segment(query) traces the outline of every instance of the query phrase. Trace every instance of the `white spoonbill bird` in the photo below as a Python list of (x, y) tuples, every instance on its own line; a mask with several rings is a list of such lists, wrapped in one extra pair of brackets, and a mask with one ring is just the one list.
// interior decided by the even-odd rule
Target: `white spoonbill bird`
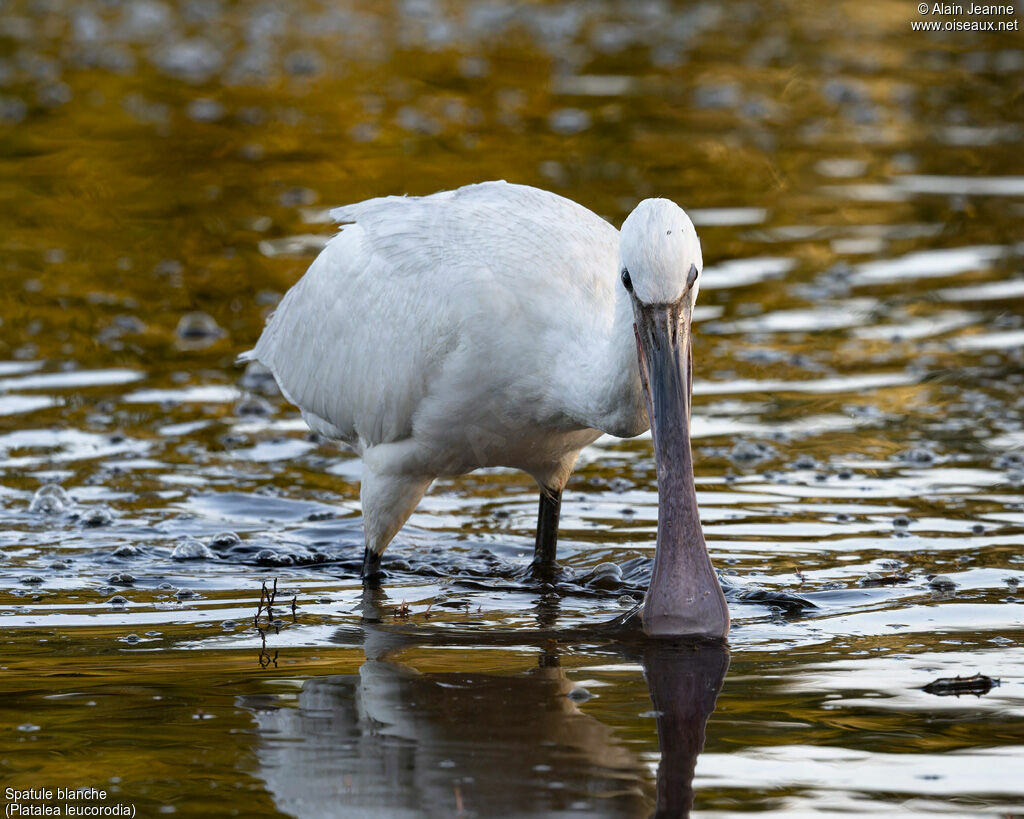
[(706, 550), (697, 508), (689, 430), (692, 378), (691, 320), (703, 265), (699, 239), (687, 214), (669, 199), (644, 199), (626, 219), (620, 232), (583, 206), (539, 188), (488, 181), (423, 197), (381, 197), (331, 211), (342, 227), (280, 303), (253, 349), (241, 357), (265, 365), (314, 431), (352, 446), (363, 459), (361, 495), (365, 542), (363, 578), (379, 574), (380, 557), (435, 479), (497, 465), (530, 473), (541, 489), (534, 566), (550, 567), (554, 561), (561, 494), (581, 450), (604, 433), (630, 438), (652, 426), (659, 488), (659, 520), (653, 574), (641, 617), (647, 634), (725, 637), (729, 624), (727, 606)]

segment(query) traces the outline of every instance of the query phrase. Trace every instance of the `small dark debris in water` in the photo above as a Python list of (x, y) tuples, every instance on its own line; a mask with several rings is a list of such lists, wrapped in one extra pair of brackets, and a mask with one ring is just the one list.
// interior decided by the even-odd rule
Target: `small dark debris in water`
[(400, 606), (395, 606), (392, 612), (393, 616), (405, 619), (409, 617), (411, 610), (407, 603), (403, 600)]
[(817, 463), (816, 459), (809, 455), (802, 455), (792, 462), (791, 467), (795, 469), (813, 469), (817, 467)]
[(619, 476), (612, 478), (609, 482), (609, 487), (611, 491), (620, 494), (632, 488), (632, 483), (628, 480)]
[(912, 521), (908, 516), (904, 515), (897, 515), (893, 520), (893, 526), (897, 528), (905, 528), (909, 527)]
[(311, 513), (307, 516), (307, 521), (313, 522), (333, 519), (337, 516), (335, 512), (331, 510), (318, 510)]
[(471, 605), (469, 601), (465, 600), (446, 600), (436, 603), (440, 607), (459, 609), (469, 609)]
[(771, 446), (762, 442), (752, 441), (738, 441), (729, 454), (729, 458), (734, 462), (746, 464), (751, 464), (770, 459), (776, 456), (776, 450)]
[(1017, 469), (1024, 468), (1024, 453), (1012, 452), (1008, 452), (997, 457), (993, 462), (993, 466), (1000, 469)]
[(243, 390), (272, 396), (280, 394), (275, 378), (270, 370), (258, 362), (251, 361), (239, 381), (239, 385)]
[(906, 463), (925, 466), (932, 464), (936, 461), (936, 455), (932, 450), (921, 447), (917, 447), (898, 454), (898, 459)]
[(65, 490), (58, 484), (47, 484), (36, 491), (30, 504), (29, 511), (34, 514), (53, 515), (63, 514), (73, 505), (73, 501)]
[(799, 596), (755, 587), (737, 589), (733, 586), (722, 584), (728, 600), (748, 603), (763, 604), (774, 608), (788, 615), (798, 614), (807, 609), (818, 608), (815, 604)]
[(127, 558), (128, 557), (135, 557), (140, 554), (140, 550), (136, 545), (126, 544), (117, 548), (113, 553), (115, 557)]
[(69, 564), (62, 561), (55, 561), (49, 565), (49, 568), (53, 570), (60, 571), (65, 570), (69, 568)]
[(972, 694), (979, 697), (988, 693), (992, 688), (1000, 685), (1000, 680), (991, 678), (980, 673), (967, 677), (939, 678), (921, 688), (926, 692), (938, 696), (958, 696)]
[(132, 644), (138, 643), (140, 641), (140, 637), (133, 633), (131, 633), (119, 638), (121, 642)]
[(884, 576), (872, 572), (860, 580), (859, 583), (862, 587), (869, 588), (900, 585), (905, 583), (910, 582), (911, 578), (904, 574), (896, 574)]
[(849, 514), (845, 513), (838, 513), (836, 516), (836, 520), (839, 522), (848, 522), (851, 518)]
[(952, 591), (956, 589), (956, 584), (950, 577), (943, 575), (936, 575), (929, 578), (928, 586), (932, 589), (939, 591)]
[(984, 534), (985, 528), (981, 523), (977, 523), (972, 525), (971, 530), (973, 534), (979, 535)]
[(843, 469), (838, 472), (838, 478), (842, 480), (848, 480), (852, 479), (853, 475), (852, 471), (848, 469)]
[(274, 408), (268, 401), (258, 396), (247, 396), (237, 403), (234, 409), (236, 416), (242, 418), (251, 417), (266, 418), (273, 414)]
[(222, 621), (221, 626), (223, 630), (228, 631), (232, 631), (239, 626), (238, 625), (237, 621), (232, 620), (228, 620)]
[(116, 586), (129, 586), (133, 585), (135, 581), (135, 577), (127, 573), (115, 573), (108, 577), (107, 582)]

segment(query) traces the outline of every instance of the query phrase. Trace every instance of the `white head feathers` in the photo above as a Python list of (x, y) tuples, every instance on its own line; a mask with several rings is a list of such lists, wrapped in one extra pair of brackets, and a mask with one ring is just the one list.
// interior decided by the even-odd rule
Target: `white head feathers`
[[(691, 220), (679, 206), (667, 199), (646, 199), (638, 204), (622, 225), (620, 233), (620, 263), (628, 271), (637, 299), (645, 304), (677, 302), (687, 290), (687, 280), (691, 266), (696, 266), (698, 274), (703, 270), (703, 264), (700, 243)], [(699, 274), (692, 294), (695, 301), (700, 280)]]

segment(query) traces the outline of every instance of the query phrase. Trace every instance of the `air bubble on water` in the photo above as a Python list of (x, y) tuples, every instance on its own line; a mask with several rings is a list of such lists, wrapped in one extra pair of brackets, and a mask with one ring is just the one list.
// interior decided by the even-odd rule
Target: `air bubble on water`
[(238, 546), (241, 542), (239, 535), (232, 531), (223, 531), (213, 536), (210, 541), (209, 545), (212, 549), (219, 550), (228, 550)]
[(570, 691), (566, 696), (575, 702), (580, 703), (587, 701), (594, 696), (590, 691), (580, 686), (577, 686)]
[(619, 588), (622, 584), (622, 570), (617, 564), (610, 562), (603, 562), (594, 567), (589, 573), (580, 578), (580, 583), (593, 588), (612, 589)]
[(929, 580), (928, 585), (931, 588), (938, 591), (952, 591), (955, 589), (957, 584), (950, 578), (944, 575), (936, 575)]
[(214, 557), (214, 553), (204, 544), (195, 538), (187, 535), (181, 537), (171, 553), (171, 559), (179, 561), (211, 559)]
[(114, 519), (113, 513), (107, 508), (102, 506), (90, 509), (83, 513), (79, 519), (82, 526), (92, 528), (96, 528), (110, 525)]
[(47, 484), (36, 491), (30, 504), (29, 511), (34, 514), (53, 515), (63, 514), (73, 506), (73, 501), (65, 490), (59, 484)]
[(176, 333), (180, 346), (190, 349), (198, 349), (206, 347), (212, 344), (222, 336), (224, 332), (213, 318), (204, 312), (195, 311), (187, 313), (181, 317), (176, 329)]

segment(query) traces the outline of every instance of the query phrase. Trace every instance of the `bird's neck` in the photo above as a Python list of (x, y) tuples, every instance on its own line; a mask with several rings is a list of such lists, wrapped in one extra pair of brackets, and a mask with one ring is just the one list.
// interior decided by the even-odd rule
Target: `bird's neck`
[(619, 437), (633, 437), (647, 430), (649, 426), (645, 401), (640, 378), (634, 329), (634, 317), (630, 299), (623, 287), (616, 285), (614, 310), (611, 325), (606, 328), (606, 336), (593, 345), (588, 356), (589, 361), (588, 394), (586, 403), (588, 426)]

